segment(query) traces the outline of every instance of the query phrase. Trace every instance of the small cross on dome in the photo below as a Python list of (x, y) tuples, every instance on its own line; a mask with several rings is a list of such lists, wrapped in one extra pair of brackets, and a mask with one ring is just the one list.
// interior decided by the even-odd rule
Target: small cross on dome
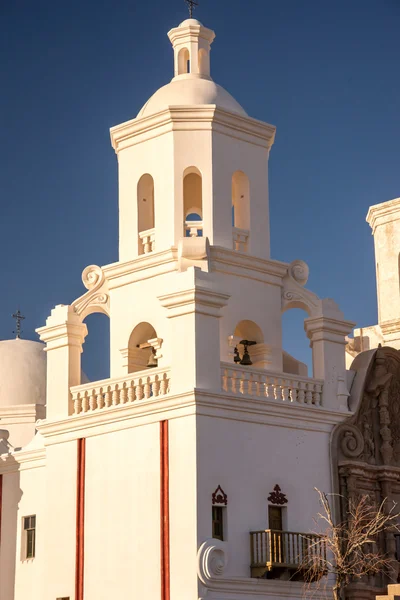
[(16, 334), (16, 338), (20, 340), (21, 334), (21, 321), (25, 319), (18, 307), (18, 311), (11, 316), (16, 320), (16, 331), (12, 332)]
[(197, 2), (194, 0), (185, 0), (185, 1), (188, 6), (190, 19), (193, 15), (193, 11), (196, 6), (198, 6), (198, 2)]

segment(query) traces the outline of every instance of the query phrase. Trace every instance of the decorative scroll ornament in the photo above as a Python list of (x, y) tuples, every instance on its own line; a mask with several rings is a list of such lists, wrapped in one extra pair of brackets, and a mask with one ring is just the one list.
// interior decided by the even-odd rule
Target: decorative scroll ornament
[(356, 426), (351, 425), (347, 425), (343, 428), (341, 437), (340, 446), (344, 456), (350, 458), (354, 458), (359, 457), (362, 453), (364, 449), (364, 438), (360, 431)]
[(226, 543), (215, 539), (209, 539), (200, 546), (198, 553), (198, 576), (202, 583), (207, 587), (212, 580), (221, 578), (228, 563), (228, 559), (226, 551)]
[(222, 489), (220, 484), (212, 495), (212, 504), (214, 505), (227, 506), (228, 497)]
[(282, 309), (285, 310), (291, 308), (303, 308), (311, 316), (316, 316), (321, 310), (321, 300), (315, 294), (308, 290), (304, 289), (304, 285), (307, 283), (309, 272), (308, 266), (304, 261), (298, 260), (294, 260), (289, 266), (286, 274), (283, 279), (282, 302)]
[(274, 490), (268, 497), (268, 501), (272, 504), (281, 505), (288, 503), (288, 500), (285, 494), (281, 492), (281, 489), (279, 485), (275, 485)]
[(82, 279), (84, 285), (88, 291), (72, 303), (72, 307), (77, 314), (83, 318), (95, 312), (101, 312), (109, 316), (110, 313), (108, 287), (108, 283), (102, 269), (95, 265), (90, 265), (83, 270)]

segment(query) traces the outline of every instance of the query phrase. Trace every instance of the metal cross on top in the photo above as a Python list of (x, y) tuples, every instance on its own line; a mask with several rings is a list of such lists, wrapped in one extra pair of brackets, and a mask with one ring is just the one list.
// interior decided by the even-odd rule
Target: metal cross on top
[(25, 318), (22, 314), (18, 308), (17, 312), (12, 315), (13, 318), (16, 319), (16, 331), (12, 332), (16, 334), (16, 338), (19, 339), (20, 339), (21, 335), (21, 321), (25, 319)]
[(192, 18), (193, 14), (194, 7), (198, 6), (198, 2), (197, 2), (194, 0), (185, 0), (186, 4), (188, 5), (190, 18)]

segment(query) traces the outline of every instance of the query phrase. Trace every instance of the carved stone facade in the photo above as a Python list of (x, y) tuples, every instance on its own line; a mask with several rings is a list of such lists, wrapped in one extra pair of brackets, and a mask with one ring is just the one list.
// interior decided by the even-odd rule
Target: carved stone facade
[[(388, 511), (394, 502), (400, 502), (400, 351), (387, 347), (380, 348), (376, 350), (360, 354), (353, 363), (352, 368), (356, 373), (352, 389), (354, 397), (349, 400), (356, 404), (354, 415), (336, 429), (332, 441), (332, 453), (337, 490), (341, 497), (337, 507), (339, 519), (344, 520), (348, 499), (367, 494), (379, 505), (386, 498)], [(360, 583), (351, 584), (347, 592), (348, 598), (373, 598), (389, 583), (394, 582), (383, 573), (381, 577), (371, 577)], [(394, 571), (391, 577), (397, 578), (399, 570), (398, 557), (396, 551), (396, 539), (393, 532), (389, 531), (376, 541), (379, 551), (385, 552), (393, 559)]]

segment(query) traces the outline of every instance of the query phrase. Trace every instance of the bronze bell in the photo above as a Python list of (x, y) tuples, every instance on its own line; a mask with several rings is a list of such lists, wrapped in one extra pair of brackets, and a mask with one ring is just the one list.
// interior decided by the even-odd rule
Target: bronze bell
[(248, 350), (248, 346), (251, 346), (256, 345), (256, 341), (250, 341), (246, 339), (241, 341), (240, 344), (243, 345), (244, 349), (242, 360), (240, 362), (241, 365), (246, 366), (250, 366), (253, 364), (250, 357)]
[(249, 366), (253, 364), (252, 362), (249, 354), (247, 344), (244, 348), (244, 351), (242, 359), (240, 362), (240, 364), (245, 366)]
[(149, 368), (153, 368), (158, 367), (158, 361), (156, 357), (156, 352), (154, 348), (152, 346), (151, 351), (151, 353), (148, 360), (147, 367)]

